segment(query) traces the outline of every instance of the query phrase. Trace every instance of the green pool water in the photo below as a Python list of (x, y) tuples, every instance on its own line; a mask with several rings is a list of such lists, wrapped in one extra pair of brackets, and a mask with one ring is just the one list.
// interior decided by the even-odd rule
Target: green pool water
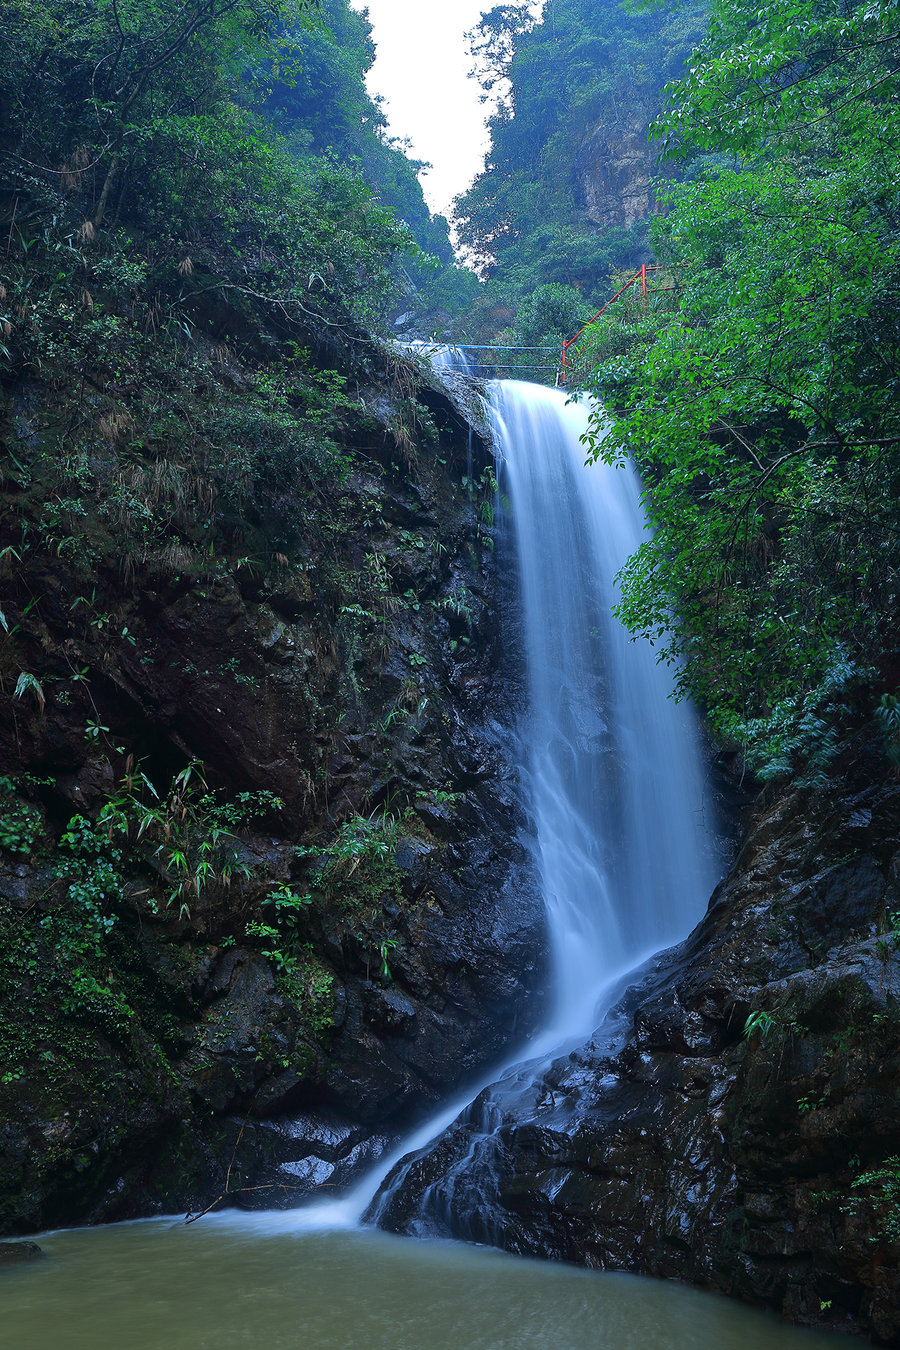
[(274, 1350), (601, 1350), (840, 1350), (859, 1343), (845, 1338), (801, 1331), (725, 1299), (671, 1283), (587, 1272), (559, 1265), (515, 1258), (487, 1249), (442, 1242), (420, 1242), (360, 1229), (297, 1230), (290, 1216), (225, 1216), (211, 1216), (190, 1226), (164, 1219), (42, 1235), (46, 1260), (0, 1270), (0, 1342), (6, 1350)]

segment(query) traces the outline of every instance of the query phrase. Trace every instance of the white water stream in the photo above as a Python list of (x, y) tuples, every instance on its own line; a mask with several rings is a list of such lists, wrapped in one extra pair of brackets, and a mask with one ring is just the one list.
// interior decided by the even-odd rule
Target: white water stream
[(672, 679), (647, 642), (634, 642), (610, 612), (618, 597), (616, 574), (646, 532), (638, 480), (631, 468), (584, 464), (589, 409), (544, 386), (502, 380), (492, 385), (490, 411), (497, 447), (501, 493), (507, 497), (520, 581), (530, 706), (520, 725), (521, 766), (534, 824), (534, 849), (544, 894), (553, 960), (551, 1014), (545, 1029), (505, 1065), (417, 1129), (343, 1198), (277, 1214), (260, 1214), (257, 1221), (268, 1230), (354, 1226), (365, 1212), (373, 1221), (404, 1178), (401, 1168), (382, 1197), (375, 1198), (395, 1164), (434, 1141), (491, 1081), (531, 1081), (564, 1049), (590, 1036), (627, 975), (653, 953), (684, 938), (701, 917), (716, 879), (712, 820), (693, 712), (671, 698)]
[(702, 915), (716, 879), (711, 845), (712, 817), (692, 709), (671, 699), (672, 678), (647, 641), (635, 642), (611, 612), (619, 597), (615, 576), (646, 535), (639, 481), (631, 468), (584, 463), (589, 407), (565, 402), (564, 393), (541, 386), (503, 382), (493, 388), (493, 417), (502, 464), (499, 479), (508, 496), (520, 572), (530, 704), (521, 735), (554, 960), (555, 1007), (549, 1032), (558, 1042), (590, 1035), (606, 989), (656, 951), (684, 938)]

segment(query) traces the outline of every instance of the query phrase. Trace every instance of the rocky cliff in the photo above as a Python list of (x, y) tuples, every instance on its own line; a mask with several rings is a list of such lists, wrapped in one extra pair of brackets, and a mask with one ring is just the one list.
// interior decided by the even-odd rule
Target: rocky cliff
[[(542, 907), (517, 833), (520, 819), (515, 773), (497, 728), (509, 722), (520, 693), (503, 645), (514, 638), (491, 545), (491, 455), (444, 392), (404, 356), (363, 345), (319, 346), (316, 362), (338, 415), (324, 427), (298, 381), (287, 399), (306, 399), (305, 421), (291, 423), (279, 456), (234, 476), (233, 457), (258, 452), (260, 429), (245, 417), (256, 349), (286, 360), (298, 334), (231, 310), (215, 320), (246, 332), (243, 360), (201, 341), (193, 345), (190, 397), (173, 419), (171, 390), (144, 385), (113, 423), (104, 411), (115, 378), (89, 364), (79, 385), (19, 379), (3, 392), (4, 457), (0, 869), (2, 1052), (0, 1159), (0, 1232), (205, 1207), (227, 1190), (234, 1204), (294, 1204), (311, 1189), (351, 1178), (399, 1131), (530, 1030), (544, 961)], [(311, 473), (309, 444), (330, 454), (328, 476)], [(157, 421), (140, 424), (155, 397)]]
[[(433, 1147), (421, 1154), (381, 1222), (396, 1231), (438, 1231), (589, 1266), (680, 1278), (776, 1309), (793, 1320), (868, 1331), (879, 1344), (897, 1344), (900, 1333), (900, 1165), (898, 1161), (900, 1050), (900, 787), (878, 744), (860, 735), (825, 787), (768, 790), (756, 808), (743, 847), (697, 930), (680, 947), (662, 954), (635, 978), (590, 1043), (553, 1064), (549, 1072), (487, 1091)], [(423, 1189), (446, 1179), (423, 1206)]]
[[(601, 121), (594, 124), (579, 145), (575, 161), (576, 199), (590, 223), (604, 231), (615, 227), (629, 228), (637, 222), (645, 220), (657, 210), (657, 199), (653, 184), (658, 174), (658, 147), (648, 140), (647, 126), (656, 108), (629, 105), (630, 118), (627, 123), (619, 120), (613, 122)], [(650, 259), (650, 251), (645, 247), (646, 258), (635, 256), (637, 261)]]

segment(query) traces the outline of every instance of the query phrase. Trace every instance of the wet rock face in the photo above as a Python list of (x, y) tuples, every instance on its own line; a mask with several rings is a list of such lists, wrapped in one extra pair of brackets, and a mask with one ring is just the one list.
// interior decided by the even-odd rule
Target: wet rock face
[[(497, 836), (499, 848), (481, 839), (459, 875), (435, 879), (432, 901), (403, 928), (403, 954), (392, 966), (392, 983), (386, 987), (370, 979), (346, 983), (337, 1035), (324, 1070), (323, 1087), (327, 1097), (353, 1118), (375, 1125), (407, 1123), (411, 1102), (417, 1115), (444, 1099), (448, 1087), (469, 1080), (486, 1061), (499, 1058), (509, 1039), (534, 1027), (540, 1001), (543, 914), (535, 898), (531, 874), (503, 835)], [(487, 904), (485, 891), (495, 883), (500, 883)]]
[(638, 117), (628, 126), (599, 124), (593, 128), (580, 147), (576, 164), (576, 173), (585, 210), (589, 220), (605, 229), (617, 226), (628, 228), (656, 211), (656, 198), (650, 182), (656, 177), (658, 150), (647, 139), (647, 118)]
[(862, 1329), (883, 1344), (897, 1344), (900, 1333), (900, 943), (890, 918), (900, 905), (897, 874), (900, 785), (883, 777), (878, 755), (865, 745), (826, 794), (787, 792), (775, 805), (760, 810), (731, 874), (714, 894), (706, 919), (682, 946), (653, 960), (588, 1044), (532, 1079), (488, 1089), (456, 1126), (416, 1160), (379, 1221), (397, 1232), (437, 1231), (589, 1266), (681, 1278), (777, 1309), (793, 1320)]
[[(527, 851), (516, 770), (504, 737), (522, 702), (514, 658), (515, 622), (477, 499), (462, 477), (484, 474), (490, 453), (439, 389), (422, 389), (434, 428), (428, 448), (392, 436), (398, 413), (391, 395), (372, 387), (370, 438), (342, 489), (338, 528), (301, 531), (288, 556), (268, 550), (266, 568), (243, 559), (200, 579), (173, 567), (122, 579), (115, 557), (99, 568), (79, 608), (71, 601), (86, 585), (51, 552), (29, 556), (29, 586), (43, 601), (20, 619), (17, 662), (41, 676), (47, 700), (0, 709), (0, 753), (5, 773), (34, 771), (53, 784), (11, 799), (12, 820), (39, 811), (51, 839), (76, 811), (92, 819), (119, 790), (127, 753), (160, 785), (195, 758), (224, 800), (259, 791), (278, 794), (281, 812), (239, 830), (239, 861), (250, 880), (206, 886), (179, 915), (171, 906), (151, 850), (122, 864), (123, 890), (104, 903), (112, 919), (110, 959), (92, 978), (128, 992), (128, 1022), (116, 1026), (64, 1015), (48, 994), (34, 1016), (35, 990), (53, 959), (41, 922), (64, 912), (65, 897), (50, 851), (0, 853), (0, 925), (4, 942), (21, 942), (37, 974), (0, 983), (3, 1018), (37, 1026), (0, 1091), (0, 1232), (205, 1207), (219, 1196), (241, 1205), (288, 1204), (348, 1184), (404, 1129), (526, 1035), (538, 1021), (546, 960), (543, 909)], [(274, 886), (312, 894), (297, 910), (289, 973), (258, 932), (276, 919), (268, 894)], [(328, 852), (343, 829), (374, 819), (383, 830), (371, 857), (386, 859), (382, 871)], [(327, 884), (318, 884), (324, 858), (334, 864)]]

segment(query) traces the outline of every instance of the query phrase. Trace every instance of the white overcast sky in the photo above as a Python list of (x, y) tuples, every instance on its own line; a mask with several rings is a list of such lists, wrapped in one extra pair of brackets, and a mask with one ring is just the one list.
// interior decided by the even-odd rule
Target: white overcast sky
[(370, 93), (383, 95), (391, 135), (411, 140), (411, 155), (434, 166), (420, 178), (431, 211), (448, 214), (453, 197), (466, 188), (482, 166), (488, 139), (484, 123), (487, 108), (479, 102), (480, 87), (467, 75), (472, 63), (464, 35), (497, 0), (351, 0), (355, 9), (368, 11), (378, 52), (367, 82)]

